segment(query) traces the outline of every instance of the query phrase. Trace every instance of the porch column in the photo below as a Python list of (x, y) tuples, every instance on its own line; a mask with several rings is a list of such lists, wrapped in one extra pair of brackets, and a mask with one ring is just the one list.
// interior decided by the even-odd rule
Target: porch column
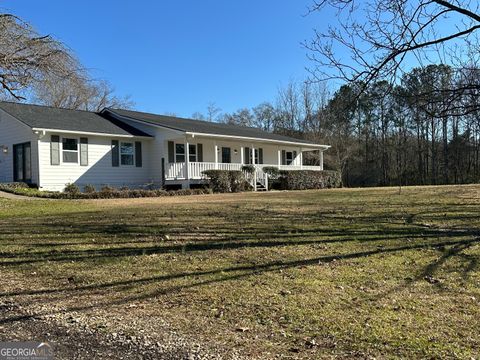
[(255, 160), (255, 148), (253, 143), (251, 146), (252, 151), (251, 149), (252, 153), (252, 165), (256, 166), (254, 165), (256, 165)]
[(278, 152), (278, 167), (280, 170), (281, 164), (281, 149), (279, 149)]
[(240, 161), (241, 165), (244, 165), (244, 148), (242, 145), (240, 148)]
[(322, 170), (324, 169), (323, 156), (323, 151), (321, 150), (319, 150), (319, 157), (320, 169)]
[(185, 140), (184, 144), (185, 148), (185, 164), (184, 173), (185, 179), (189, 179), (189, 145), (187, 136), (185, 136)]
[(300, 164), (300, 168), (302, 171), (303, 167), (303, 148), (300, 148), (299, 158)]
[(214, 147), (214, 153), (215, 165), (215, 169), (218, 169), (218, 146), (215, 140)]

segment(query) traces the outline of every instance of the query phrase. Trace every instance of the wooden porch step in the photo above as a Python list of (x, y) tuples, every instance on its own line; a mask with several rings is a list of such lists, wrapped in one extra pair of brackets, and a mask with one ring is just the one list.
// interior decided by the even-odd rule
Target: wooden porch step
[(257, 191), (267, 191), (267, 190), (262, 184), (257, 182), (256, 192)]

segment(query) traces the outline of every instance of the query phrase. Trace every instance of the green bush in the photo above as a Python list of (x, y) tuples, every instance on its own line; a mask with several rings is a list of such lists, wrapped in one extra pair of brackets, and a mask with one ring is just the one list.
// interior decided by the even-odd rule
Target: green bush
[(95, 193), (96, 191), (96, 190), (95, 186), (91, 185), (92, 184), (88, 184), (84, 186), (84, 193), (88, 194)]
[(19, 182), (12, 182), (8, 183), (0, 183), (0, 187), (2, 188), (9, 189), (21, 189), (19, 188), (28, 189), (29, 187), (29, 185), (27, 183)]
[(80, 189), (78, 185), (71, 183), (68, 184), (67, 183), (64, 189), (64, 192), (68, 194), (76, 194), (80, 193)]
[(140, 189), (134, 189), (122, 190), (116, 189), (110, 186), (104, 186), (98, 193), (94, 187), (90, 185), (84, 193), (79, 192), (60, 192), (42, 191), (35, 188), (31, 188), (20, 185), (16, 183), (2, 183), (0, 186), (0, 190), (19, 195), (34, 197), (54, 199), (102, 199), (125, 198), (142, 198), (151, 197), (176, 196), (211, 194), (212, 190), (207, 188), (191, 189), (186, 189), (174, 191), (168, 191), (161, 189), (154, 190)]
[(249, 174), (253, 174), (255, 171), (256, 170), (254, 165), (244, 165), (241, 167), (241, 171), (245, 172)]
[(269, 179), (275, 180), (279, 178), (280, 172), (279, 168), (272, 166), (266, 166), (262, 168), (263, 172), (267, 174), (269, 177)]
[(238, 192), (245, 191), (247, 184), (245, 177), (242, 171), (230, 170), (207, 170), (202, 173), (207, 177), (208, 182), (208, 186), (216, 193), (221, 193)]
[(336, 171), (326, 171), (298, 170), (293, 171), (280, 171), (279, 180), (280, 188), (284, 190), (299, 190), (314, 189), (333, 188), (337, 188), (342, 186), (341, 174)]

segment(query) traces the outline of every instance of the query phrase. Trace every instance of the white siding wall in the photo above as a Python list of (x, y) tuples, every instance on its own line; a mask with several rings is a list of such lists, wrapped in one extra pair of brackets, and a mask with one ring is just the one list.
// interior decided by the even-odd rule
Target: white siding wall
[(29, 127), (20, 122), (2, 110), (0, 110), (0, 146), (4, 145), (8, 147), (8, 152), (6, 155), (0, 148), (0, 182), (11, 182), (14, 180), (13, 171), (13, 145), (27, 142), (31, 142), (32, 180), (33, 183), (38, 183), (38, 168), (37, 164), (38, 154), (38, 138)]
[[(154, 181), (151, 170), (152, 157), (153, 159), (152, 146), (153, 140), (137, 139), (114, 138), (99, 136), (81, 136), (88, 138), (88, 166), (81, 166), (78, 164), (61, 163), (60, 165), (51, 165), (50, 154), (50, 145), (51, 135), (56, 135), (63, 136), (68, 138), (77, 137), (71, 134), (51, 133), (47, 133), (39, 142), (41, 188), (46, 190), (59, 191), (63, 190), (66, 184), (71, 183), (77, 184), (81, 189), (88, 184), (92, 184), (98, 188), (104, 185), (109, 185), (117, 187), (124, 186), (129, 186), (134, 187), (144, 185)], [(125, 166), (113, 167), (112, 163), (111, 140), (129, 142), (142, 141), (142, 167), (130, 166)]]
[(149, 165), (154, 182), (158, 183), (162, 183), (162, 158), (164, 158), (166, 163), (168, 163), (168, 140), (174, 139), (178, 142), (183, 142), (184, 135), (175, 131), (143, 124), (139, 122), (121, 119), (126, 123), (154, 137), (151, 141), (150, 151), (151, 151), (150, 161)]
[[(248, 147), (250, 148), (255, 147), (256, 149), (261, 148), (263, 149), (263, 163), (270, 165), (278, 165), (278, 151), (284, 150), (289, 151), (296, 151), (297, 155), (293, 165), (300, 165), (300, 154), (301, 148), (293, 146), (274, 145), (269, 143), (251, 142), (246, 142), (220, 139), (216, 140), (209, 138), (196, 137), (192, 139), (189, 139), (189, 143), (192, 144), (203, 143), (203, 158), (204, 162), (215, 162), (215, 157), (214, 148), (216, 143), (219, 149), (218, 156), (218, 162), (221, 162), (221, 147), (231, 147), (231, 159), (232, 163), (241, 163), (241, 147)], [(181, 138), (178, 142), (183, 142)], [(235, 155), (235, 149), (237, 152)]]

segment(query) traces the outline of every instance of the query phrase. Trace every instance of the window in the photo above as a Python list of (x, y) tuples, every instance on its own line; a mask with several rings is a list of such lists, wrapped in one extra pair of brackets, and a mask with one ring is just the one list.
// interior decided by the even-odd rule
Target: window
[(121, 165), (134, 165), (134, 147), (133, 143), (130, 143), (122, 142), (120, 147), (120, 151)]
[(78, 141), (77, 139), (69, 138), (63, 138), (62, 141), (62, 152), (63, 162), (66, 163), (78, 163)]
[(194, 144), (189, 144), (189, 161), (192, 162), (197, 162), (197, 146)]
[(231, 163), (231, 148), (227, 147), (222, 147), (222, 163)]
[(293, 152), (286, 152), (286, 165), (291, 165), (293, 161)]
[(185, 162), (185, 148), (184, 144), (175, 144), (175, 154), (176, 154), (175, 158), (175, 162), (179, 163), (180, 162)]

